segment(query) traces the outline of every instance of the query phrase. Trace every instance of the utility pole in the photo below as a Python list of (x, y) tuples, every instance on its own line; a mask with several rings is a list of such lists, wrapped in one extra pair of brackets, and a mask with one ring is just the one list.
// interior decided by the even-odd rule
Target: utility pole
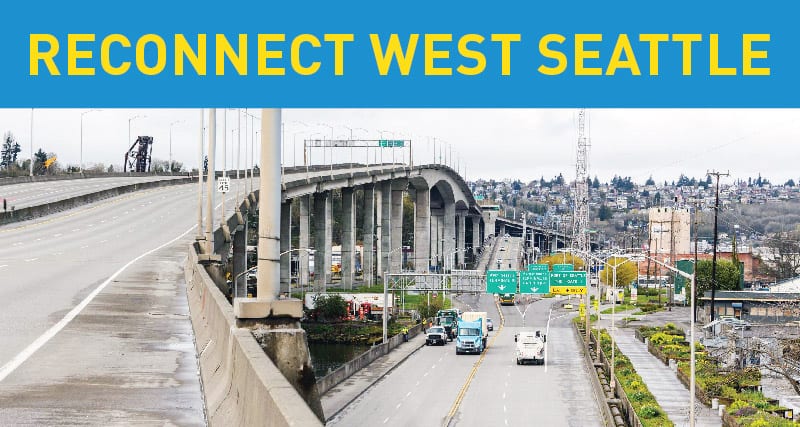
[(716, 263), (718, 239), (718, 223), (719, 201), (719, 182), (720, 176), (729, 176), (729, 172), (723, 173), (714, 170), (706, 172), (708, 176), (712, 175), (716, 177), (715, 204), (714, 210), (713, 245), (712, 265), (711, 292), (711, 300), (710, 321), (713, 322), (715, 314), (715, 293), (717, 284), (716, 277)]
[[(674, 205), (671, 211), (670, 224), (670, 259), (672, 264), (677, 267), (677, 263), (675, 249), (675, 244), (674, 240), (675, 236), (674, 232), (675, 212), (676, 207)], [(673, 273), (673, 285), (671, 289), (668, 289), (669, 294), (668, 301), (669, 311), (671, 311), (672, 306), (674, 303), (674, 295), (676, 278), (678, 277), (677, 273)]]
[[(695, 207), (694, 230), (694, 277), (696, 277), (698, 264), (698, 242), (699, 238), (698, 235), (699, 213), (699, 200), (695, 200)], [(697, 306), (695, 300), (694, 302), (696, 289), (695, 291), (693, 284), (691, 297), (692, 299), (693, 307)], [(693, 312), (693, 319), (696, 319), (696, 313)], [(696, 284), (696, 279), (692, 281)], [(694, 324), (690, 327), (694, 328)]]
[[(587, 128), (587, 114), (585, 109), (581, 108), (578, 112), (578, 135), (576, 159), (576, 182), (575, 205), (573, 217), (573, 248), (579, 253), (589, 253), (591, 248), (587, 232), (589, 223), (588, 192), (587, 178), (589, 165), (588, 152), (590, 146)], [(590, 321), (589, 317), (590, 307), (589, 295), (587, 291), (585, 298), (585, 335), (586, 347), (590, 341)], [(589, 271), (588, 263), (584, 263), (584, 270)]]

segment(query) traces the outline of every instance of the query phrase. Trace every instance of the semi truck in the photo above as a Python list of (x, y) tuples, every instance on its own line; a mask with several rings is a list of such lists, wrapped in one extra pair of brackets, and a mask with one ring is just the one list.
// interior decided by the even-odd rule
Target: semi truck
[(481, 353), (485, 350), (488, 339), (487, 312), (464, 312), (458, 320), (458, 326), (456, 340), (456, 354), (469, 353)]
[(438, 310), (436, 317), (436, 325), (444, 327), (447, 334), (447, 338), (451, 341), (455, 338), (457, 330), (457, 326), (458, 312), (456, 309), (448, 309), (446, 310)]

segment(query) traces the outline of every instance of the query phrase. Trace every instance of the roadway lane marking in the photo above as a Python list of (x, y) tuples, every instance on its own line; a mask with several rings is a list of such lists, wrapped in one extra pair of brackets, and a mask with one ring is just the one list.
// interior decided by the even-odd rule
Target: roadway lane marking
[(0, 265), (0, 268), (4, 268), (8, 266), (9, 265)]
[(80, 231), (80, 229), (79, 229), (74, 229), (70, 231), (75, 232)]
[(173, 239), (155, 248), (143, 253), (130, 261), (114, 273), (94, 290), (82, 301), (65, 315), (61, 320), (51, 327), (8, 362), (0, 368), (0, 383), (4, 380), (20, 366), (66, 326), (110, 283), (115, 279), (129, 267), (141, 259), (176, 242), (192, 231), (197, 225), (193, 225), (192, 227)]
[[(443, 425), (448, 426), (457, 412), (461, 402), (465, 395), (480, 366), (488, 353), (489, 349), (492, 347), (502, 331), (504, 327), (504, 318), (501, 312), (501, 322), (496, 334), (492, 337), (490, 342), (489, 342), (478, 360), (474, 365), (468, 376), (448, 414)], [(498, 311), (500, 310), (497, 299), (495, 301)]]
[(103, 241), (98, 242), (102, 244), (103, 243), (107, 242), (109, 240), (101, 240)]
[(17, 242), (15, 243), (11, 246), (16, 246), (23, 245), (23, 243), (21, 242)]
[(411, 394), (410, 390), (408, 393), (407, 391), (406, 397), (409, 397)]
[(420, 382), (421, 381), (417, 381), (415, 385), (415, 386), (419, 386)]
[(83, 245), (85, 246), (81, 246), (80, 249), (84, 249), (90, 247), (87, 245)]
[(436, 364), (435, 363), (432, 367), (432, 369), (435, 369), (436, 368)]
[(423, 377), (427, 377), (429, 373), (427, 371), (423, 376)]
[(41, 241), (41, 238), (37, 238), (36, 241)]
[(29, 258), (31, 259), (26, 259), (25, 262), (30, 262), (38, 260), (38, 258)]
[(502, 396), (502, 400), (503, 398), (505, 401), (506, 397), (506, 393), (504, 392)]
[(396, 405), (396, 409), (399, 409), (402, 404), (403, 403), (399, 403)]
[(389, 418), (388, 416), (383, 422), (385, 424), (388, 422)]

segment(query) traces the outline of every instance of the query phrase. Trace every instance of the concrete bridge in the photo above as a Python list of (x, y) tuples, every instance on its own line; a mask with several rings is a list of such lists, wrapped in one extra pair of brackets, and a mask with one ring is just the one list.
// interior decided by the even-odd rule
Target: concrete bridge
[[(363, 212), (363, 257), (364, 283), (369, 286), (386, 273), (395, 273), (409, 269), (402, 265), (403, 195), (407, 192), (414, 204), (413, 245), (413, 271), (427, 272), (433, 269), (451, 269), (465, 265), (482, 242), (485, 231), (481, 210), (464, 180), (452, 169), (443, 165), (346, 165), (305, 168), (286, 168), (282, 176), (281, 213), (281, 291), (287, 293), (291, 276), (291, 250), (315, 247), (314, 274), (317, 287), (331, 281), (332, 203), (334, 190), (341, 193), (341, 221), (342, 286), (346, 289), (353, 287), (356, 264), (356, 215)], [(309, 256), (307, 251), (299, 250), (299, 283), (309, 283)], [(241, 254), (244, 243), (244, 233), (234, 233), (234, 254)], [(238, 275), (245, 269), (244, 259), (236, 259), (234, 272)], [(299, 230), (298, 247), (291, 246), (293, 229)], [(292, 209), (298, 209), (297, 221), (293, 223)], [(313, 226), (315, 241), (309, 240)]]

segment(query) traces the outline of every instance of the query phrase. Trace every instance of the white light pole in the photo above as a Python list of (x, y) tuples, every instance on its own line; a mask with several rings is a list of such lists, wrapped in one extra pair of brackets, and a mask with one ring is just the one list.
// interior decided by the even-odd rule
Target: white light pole
[(128, 121), (128, 143), (131, 143), (131, 122), (136, 119), (139, 118), (145, 118), (148, 116), (144, 115), (136, 115), (134, 116), (129, 118)]
[(178, 120), (171, 123), (170, 122), (169, 135), (169, 169), (170, 175), (173, 175), (173, 171), (172, 150), (172, 129), (173, 125), (177, 124), (182, 123), (185, 121), (183, 120)]
[(80, 173), (83, 173), (83, 122), (83, 118), (86, 114), (100, 110), (96, 109), (93, 109), (82, 112), (80, 116), (80, 164), (79, 169), (80, 167)]
[(30, 171), (30, 177), (33, 177), (34, 151), (33, 146), (33, 132), (34, 114), (34, 110), (35, 109), (31, 108), (30, 131), (30, 146), (31, 154), (29, 167)]
[[(334, 126), (324, 123), (317, 123), (318, 126), (324, 126), (330, 128), (331, 132), (331, 145), (330, 150), (331, 154), (330, 158), (331, 164), (331, 177), (333, 173), (333, 148), (332, 141), (334, 138)], [(323, 165), (325, 161), (325, 155), (324, 144), (323, 146)]]
[(365, 129), (360, 127), (351, 128), (351, 127), (345, 125), (341, 125), (350, 131), (350, 167), (352, 171), (354, 161), (353, 154), (353, 131), (356, 130), (360, 130), (368, 133), (368, 130)]
[[(295, 167), (297, 166), (296, 157), (297, 152), (296, 147), (296, 135), (303, 132), (304, 131), (297, 131), (293, 133), (293, 166)], [(291, 123), (295, 124), (299, 124), (306, 128), (309, 126), (307, 123), (300, 121), (292, 121)]]
[[(305, 251), (310, 254), (312, 250), (308, 248), (295, 248), (280, 253), (279, 256), (281, 257), (286, 254), (293, 252)], [(291, 278), (291, 274), (290, 274), (289, 281), (289, 298), (291, 298), (292, 293)], [(302, 272), (298, 272), (298, 284), (302, 286), (300, 282), (302, 276)], [(290, 260), (290, 273), (291, 273), (291, 258)], [(300, 263), (300, 268), (302, 268), (302, 263)]]
[(388, 309), (388, 290), (389, 272), (391, 265), (390, 259), (390, 255), (398, 250), (402, 249), (402, 246), (392, 250), (387, 253), (387, 268), (383, 277), (384, 293), (382, 319), (383, 339), (383, 343), (388, 342), (388, 331), (387, 327)]

